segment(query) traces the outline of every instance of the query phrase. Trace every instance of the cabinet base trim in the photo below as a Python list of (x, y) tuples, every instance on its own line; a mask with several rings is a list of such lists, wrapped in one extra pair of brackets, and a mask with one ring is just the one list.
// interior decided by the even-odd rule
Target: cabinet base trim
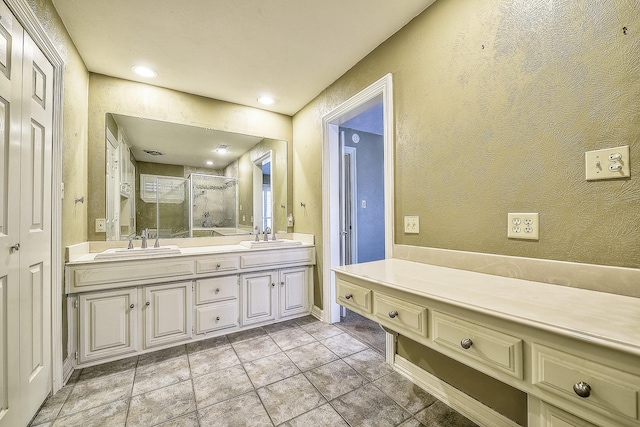
[(474, 399), (435, 376), (427, 372), (400, 356), (396, 355), (394, 365), (395, 370), (438, 399), (474, 422), (480, 426), (495, 427), (521, 427), (517, 423), (505, 417)]
[(323, 310), (319, 308), (320, 307), (314, 305), (310, 314), (314, 317), (321, 321), (322, 321), (323, 317)]

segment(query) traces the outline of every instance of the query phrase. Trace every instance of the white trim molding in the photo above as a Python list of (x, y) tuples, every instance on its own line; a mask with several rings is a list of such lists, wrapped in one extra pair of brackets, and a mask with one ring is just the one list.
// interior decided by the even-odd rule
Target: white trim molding
[(477, 424), (481, 426), (492, 427), (520, 427), (517, 423), (507, 418), (457, 389), (435, 376), (429, 373), (400, 356), (396, 355), (395, 360), (394, 369), (418, 386), (439, 400)]
[(335, 301), (335, 276), (330, 268), (340, 265), (340, 206), (339, 199), (340, 151), (339, 126), (381, 100), (383, 105), (384, 170), (385, 178), (384, 192), (385, 228), (385, 258), (391, 258), (393, 247), (393, 226), (394, 176), (393, 167), (394, 163), (393, 152), (393, 105), (392, 74), (389, 73), (340, 105), (322, 118), (323, 152), (322, 162), (323, 244), (323, 263), (322, 267), (323, 287), (323, 320), (329, 323), (340, 322), (340, 307)]

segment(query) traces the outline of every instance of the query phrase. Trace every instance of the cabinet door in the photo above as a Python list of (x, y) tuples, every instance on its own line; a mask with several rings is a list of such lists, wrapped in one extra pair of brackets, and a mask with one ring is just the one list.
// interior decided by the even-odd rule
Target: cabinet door
[(277, 310), (276, 297), (277, 293), (276, 284), (278, 277), (277, 272), (260, 272), (241, 276), (242, 290), (242, 297), (241, 301), (243, 326), (275, 319)]
[(128, 288), (112, 291), (81, 294), (79, 298), (79, 364), (99, 359), (136, 352), (137, 348), (136, 332), (138, 309), (136, 288)]
[(309, 312), (310, 307), (309, 286), (310, 268), (297, 268), (282, 270), (280, 273), (280, 280), (279, 309), (280, 317), (285, 317)]
[(148, 286), (144, 288), (145, 301), (144, 306), (144, 326), (145, 348), (191, 339), (192, 333), (192, 285), (190, 281), (163, 285)]

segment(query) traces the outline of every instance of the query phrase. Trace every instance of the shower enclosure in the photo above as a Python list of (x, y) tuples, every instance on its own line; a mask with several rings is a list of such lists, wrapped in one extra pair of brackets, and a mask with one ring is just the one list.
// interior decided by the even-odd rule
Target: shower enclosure
[(191, 237), (239, 234), (237, 220), (237, 178), (200, 174), (191, 174), (189, 178), (191, 191), (191, 202), (190, 227)]

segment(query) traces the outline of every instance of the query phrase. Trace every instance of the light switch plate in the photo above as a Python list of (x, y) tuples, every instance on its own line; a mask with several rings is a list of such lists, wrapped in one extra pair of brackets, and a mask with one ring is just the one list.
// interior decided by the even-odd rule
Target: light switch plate
[(518, 239), (539, 240), (539, 213), (508, 213), (508, 220), (507, 237), (510, 238)]
[(404, 216), (404, 232), (408, 234), (419, 234), (419, 216)]
[(628, 177), (630, 176), (629, 153), (629, 146), (618, 147), (585, 152), (585, 174), (587, 182), (588, 181), (614, 179)]

